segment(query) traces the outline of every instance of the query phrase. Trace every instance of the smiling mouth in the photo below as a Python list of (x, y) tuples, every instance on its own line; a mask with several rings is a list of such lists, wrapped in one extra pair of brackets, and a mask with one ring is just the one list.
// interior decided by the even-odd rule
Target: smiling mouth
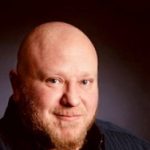
[(66, 121), (75, 121), (81, 118), (82, 115), (77, 115), (79, 114), (75, 115), (67, 115), (59, 114), (55, 114), (56, 117), (61, 120)]

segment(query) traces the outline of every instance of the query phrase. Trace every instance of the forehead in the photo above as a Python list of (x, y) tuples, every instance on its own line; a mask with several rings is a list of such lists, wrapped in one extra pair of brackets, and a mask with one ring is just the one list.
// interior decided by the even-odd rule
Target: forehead
[(29, 37), (27, 41), (24, 45), (24, 50), (25, 54), (24, 55), (26, 59), (24, 59), (26, 63), (27, 63), (29, 68), (31, 68), (35, 70), (38, 68), (42, 68), (42, 70), (53, 70), (58, 68), (61, 70), (69, 70), (67, 69), (79, 71), (80, 70), (96, 70), (97, 68), (97, 55), (95, 49), (93, 45), (90, 41), (83, 33), (78, 30), (68, 28), (70, 29), (68, 30), (60, 30), (58, 33), (56, 30), (52, 31), (48, 31), (46, 30), (38, 32), (33, 33), (32, 36)]
[(79, 47), (70, 47), (66, 45), (66, 47), (61, 47), (59, 44), (59, 47), (56, 47), (52, 50), (46, 50), (39, 55), (39, 54), (33, 58), (34, 61), (35, 62), (31, 64), (34, 64), (33, 68), (39, 69), (40, 71), (48, 73), (63, 73), (76, 75), (83, 74), (87, 74), (96, 73), (97, 71), (97, 59), (94, 54), (87, 52), (85, 52), (86, 50), (79, 49)]

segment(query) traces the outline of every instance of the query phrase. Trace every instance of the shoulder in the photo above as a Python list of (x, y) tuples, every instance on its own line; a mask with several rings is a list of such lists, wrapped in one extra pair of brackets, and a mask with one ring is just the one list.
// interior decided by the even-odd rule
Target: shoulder
[(10, 150), (5, 144), (3, 140), (0, 138), (0, 150)]
[(96, 120), (96, 124), (101, 131), (103, 133), (105, 138), (105, 142), (106, 150), (108, 149), (115, 150), (150, 150), (150, 144), (149, 142), (139, 138), (134, 135), (130, 133), (126, 130), (120, 127), (109, 122), (100, 120)]
[(3, 137), (3, 132), (0, 127), (0, 150), (9, 150), (9, 148), (7, 148), (7, 146), (4, 141), (4, 137), (3, 139), (4, 135)]

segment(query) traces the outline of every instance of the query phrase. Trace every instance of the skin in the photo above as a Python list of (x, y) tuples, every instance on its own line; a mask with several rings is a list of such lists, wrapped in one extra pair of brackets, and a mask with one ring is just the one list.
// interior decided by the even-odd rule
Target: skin
[(22, 113), (27, 115), (22, 115), (25, 124), (32, 124), (33, 130), (39, 130), (49, 137), (54, 147), (49, 147), (50, 150), (51, 148), (65, 150), (69, 149), (76, 150), (80, 148), (84, 143), (87, 132), (93, 123), (94, 120), (98, 102), (97, 65), (97, 57), (95, 49), (93, 45), (86, 35), (81, 32), (80, 30), (73, 26), (62, 22), (53, 22), (44, 24), (36, 28), (26, 37), (19, 50), (18, 57), (17, 69), (10, 72), (10, 77), (13, 89), (13, 99), (20, 106)]

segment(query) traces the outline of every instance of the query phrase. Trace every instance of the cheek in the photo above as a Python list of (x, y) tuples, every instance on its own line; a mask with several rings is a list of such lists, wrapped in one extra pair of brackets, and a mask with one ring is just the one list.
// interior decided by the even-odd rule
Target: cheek
[(89, 96), (90, 99), (89, 100), (88, 106), (89, 104), (89, 110), (90, 108), (91, 112), (94, 112), (94, 114), (97, 108), (98, 102), (98, 98), (97, 94), (93, 94), (90, 98)]
[(86, 108), (89, 115), (89, 116), (93, 116), (95, 114), (98, 104), (98, 93), (96, 90), (93, 92), (88, 93), (90, 94), (86, 94), (86, 97), (84, 99), (84, 104)]
[(58, 105), (60, 97), (61, 97), (61, 91), (55, 91), (45, 86), (35, 86), (37, 87), (32, 87), (32, 95), (30, 95), (34, 97), (32, 98), (36, 100), (36, 104), (37, 104), (39, 108), (49, 109), (55, 107), (57, 105)]

